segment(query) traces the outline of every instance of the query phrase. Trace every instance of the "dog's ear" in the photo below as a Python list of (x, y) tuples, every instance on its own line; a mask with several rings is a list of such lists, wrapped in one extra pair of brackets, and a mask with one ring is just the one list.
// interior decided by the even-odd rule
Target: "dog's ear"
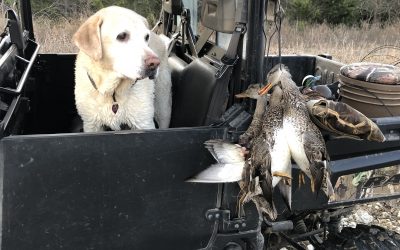
[(142, 16), (139, 15), (139, 17), (142, 21), (146, 27), (147, 28), (148, 28), (149, 30), (150, 26), (146, 18)]
[(73, 40), (76, 46), (85, 53), (96, 61), (102, 59), (102, 48), (100, 28), (102, 24), (103, 20), (101, 15), (97, 14), (89, 17), (87, 21), (81, 25), (77, 32), (73, 36)]

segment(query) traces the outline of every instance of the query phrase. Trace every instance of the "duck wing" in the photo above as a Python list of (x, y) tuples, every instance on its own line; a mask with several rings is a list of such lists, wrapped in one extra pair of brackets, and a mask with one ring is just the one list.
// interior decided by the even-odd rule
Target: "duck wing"
[(210, 166), (193, 177), (186, 180), (187, 182), (210, 183), (221, 183), (234, 182), (242, 180), (242, 176), (244, 171), (245, 165), (245, 155), (244, 149), (240, 145), (234, 144), (224, 140), (218, 139), (213, 140), (209, 140), (204, 143), (206, 147), (218, 163)]
[(207, 183), (223, 183), (236, 182), (241, 180), (244, 166), (244, 162), (240, 162), (240, 163), (214, 164), (210, 166), (193, 177), (186, 180), (186, 182)]
[(262, 165), (260, 168), (260, 174), (259, 179), (260, 185), (263, 195), (268, 202), (272, 204), (273, 202), (273, 195), (272, 176), (270, 170), (270, 166)]
[[(311, 181), (312, 185), (312, 191), (319, 191), (323, 185), (323, 181), (330, 182), (329, 178), (326, 178), (327, 172), (327, 162), (329, 161), (329, 157), (327, 151), (325, 143), (319, 130), (316, 128), (307, 131), (303, 133), (303, 140), (304, 150), (307, 158), (310, 164)], [(323, 186), (326, 187), (326, 185)]]
[(227, 141), (220, 139), (216, 139), (212, 140), (209, 140), (204, 143), (206, 147), (218, 163), (233, 163), (244, 162), (245, 158), (244, 155), (244, 151), (245, 149), (240, 146), (241, 145), (231, 143)]

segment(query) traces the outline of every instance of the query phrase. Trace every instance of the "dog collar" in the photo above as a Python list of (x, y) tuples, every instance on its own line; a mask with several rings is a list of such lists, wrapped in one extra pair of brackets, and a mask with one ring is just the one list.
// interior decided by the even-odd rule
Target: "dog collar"
[[(113, 113), (116, 114), (119, 108), (119, 106), (116, 100), (115, 95), (115, 91), (112, 96), (113, 101), (112, 108), (111, 108)], [(97, 86), (95, 82), (91, 76), (90, 76), (88, 72), (87, 71), (87, 75), (91, 83), (95, 90), (98, 90)]]

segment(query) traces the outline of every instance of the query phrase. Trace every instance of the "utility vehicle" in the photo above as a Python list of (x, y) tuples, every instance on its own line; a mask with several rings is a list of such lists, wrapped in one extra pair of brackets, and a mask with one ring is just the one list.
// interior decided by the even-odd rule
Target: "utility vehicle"
[[(316, 248), (366, 247), (379, 248), (398, 248), (398, 235), (378, 227), (359, 226), (355, 229), (345, 229), (340, 233), (337, 228), (340, 215), (350, 210), (354, 205), (373, 201), (399, 198), (399, 193), (351, 196), (332, 202), (322, 195), (312, 195), (309, 185), (298, 186), (298, 169), (294, 165), (292, 211), (288, 212), (278, 195), (276, 201), (280, 217), (275, 221), (263, 220), (252, 203), (245, 204), (243, 217), (236, 216), (239, 188), (236, 183), (224, 184), (193, 184), (184, 181), (215, 162), (203, 144), (207, 139), (222, 138), (236, 142), (249, 125), (255, 102), (235, 100), (234, 95), (244, 90), (250, 84), (264, 82), (265, 72), (280, 61), (288, 66), (297, 84), (307, 75), (321, 75), (323, 85), (335, 82), (342, 64), (325, 55), (265, 56), (265, 14), (272, 2), (259, 0), (245, 1), (217, 0), (190, 1), (190, 6), (175, 0), (162, 0), (162, 17), (157, 27), (158, 31), (173, 38), (169, 62), (172, 69), (173, 91), (173, 107), (171, 128), (142, 131), (112, 131), (96, 133), (83, 133), (79, 131), (79, 119), (74, 102), (74, 66), (75, 54), (41, 54), (34, 36), (30, 0), (20, 0), (19, 5), (20, 14), (8, 10), (8, 24), (0, 44), (0, 118), (1, 238), (1, 249), (237, 249), (290, 248), (303, 249), (305, 240)], [(388, 139), (383, 143), (335, 138), (326, 133), (326, 140), (331, 160), (332, 184), (342, 176), (400, 164), (400, 117), (379, 117), (374, 120)], [(390, 184), (397, 185), (399, 178), (395, 173)], [(341, 181), (342, 190), (348, 187)]]

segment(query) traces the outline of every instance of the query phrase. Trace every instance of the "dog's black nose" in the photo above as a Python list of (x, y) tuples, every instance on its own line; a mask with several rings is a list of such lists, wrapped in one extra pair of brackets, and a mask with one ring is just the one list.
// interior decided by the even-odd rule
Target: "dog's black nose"
[(154, 55), (148, 55), (145, 59), (144, 61), (146, 69), (147, 70), (156, 70), (160, 63), (160, 61), (158, 57)]

